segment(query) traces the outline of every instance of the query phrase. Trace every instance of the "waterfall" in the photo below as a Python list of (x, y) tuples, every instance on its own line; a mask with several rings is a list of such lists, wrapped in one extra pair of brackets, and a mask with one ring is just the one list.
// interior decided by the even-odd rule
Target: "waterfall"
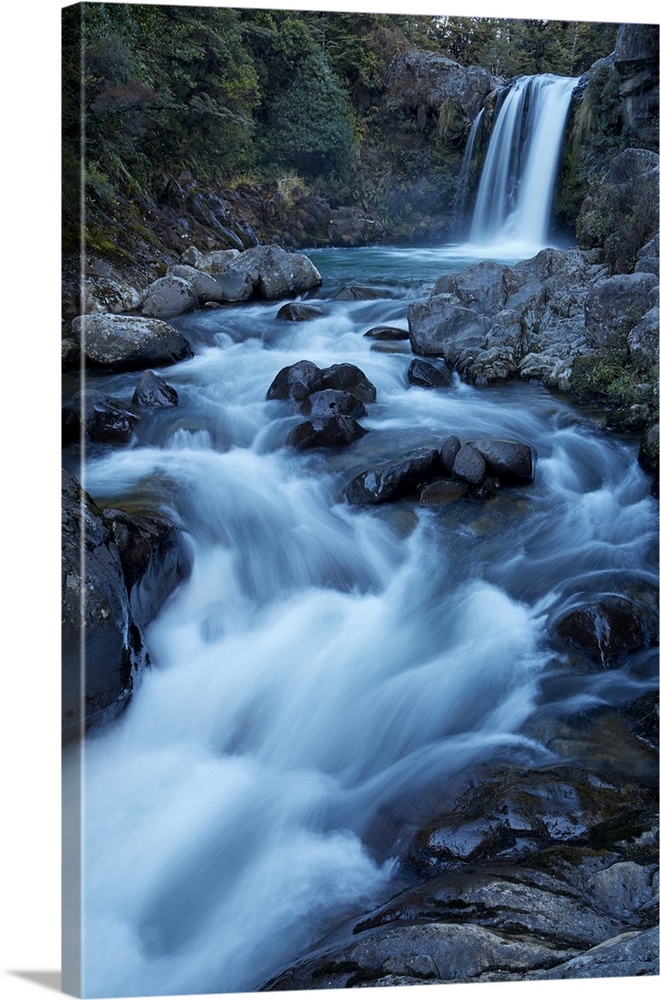
[(578, 79), (545, 74), (517, 79), (503, 101), (494, 126), (479, 185), (470, 234), (471, 242), (477, 244), (512, 242), (540, 248), (547, 245), (554, 187), (570, 100)]
[(455, 222), (459, 227), (462, 221), (465, 217), (465, 208), (469, 185), (470, 171), (472, 160), (473, 152), (477, 136), (479, 132), (484, 111), (483, 107), (478, 113), (472, 125), (462, 162), (457, 187), (457, 194), (455, 202)]

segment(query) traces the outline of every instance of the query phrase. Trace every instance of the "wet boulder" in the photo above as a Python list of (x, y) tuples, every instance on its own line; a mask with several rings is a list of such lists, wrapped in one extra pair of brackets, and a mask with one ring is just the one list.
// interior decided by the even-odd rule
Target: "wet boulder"
[(187, 279), (171, 275), (159, 278), (148, 287), (142, 307), (142, 312), (144, 316), (163, 319), (174, 317), (190, 311), (198, 307), (199, 302), (193, 286)]
[(480, 453), (486, 463), (488, 471), (499, 478), (503, 484), (528, 484), (534, 480), (535, 453), (529, 445), (521, 442), (500, 440), (477, 439), (470, 442), (471, 446)]
[(289, 252), (276, 245), (259, 245), (246, 250), (230, 261), (218, 279), (229, 301), (242, 301), (253, 296), (271, 300), (299, 295), (318, 287), (322, 284), (321, 276), (309, 258), (303, 254)]
[(323, 310), (319, 307), (308, 303), (296, 302), (290, 302), (282, 306), (277, 313), (277, 318), (291, 322), (303, 322), (318, 318), (324, 315)]
[(364, 337), (378, 341), (404, 341), (409, 339), (408, 331), (401, 328), (384, 325), (380, 325), (369, 329), (364, 335)]
[(480, 485), (486, 478), (486, 464), (482, 455), (471, 444), (465, 444), (459, 450), (454, 461), (452, 469), (452, 476), (460, 481), (467, 483), (470, 487), (475, 487)]
[(371, 506), (394, 500), (411, 493), (419, 491), (434, 478), (442, 474), (443, 468), (440, 450), (433, 448), (421, 448), (379, 466), (362, 472), (349, 483), (346, 494), (350, 503), (357, 506)]
[(163, 320), (136, 316), (105, 315), (87, 315), (75, 318), (72, 323), (72, 333), (80, 345), (87, 361), (92, 365), (116, 371), (138, 370), (154, 366), (168, 365), (192, 356), (192, 351), (186, 338)]
[(454, 435), (450, 435), (445, 441), (442, 446), (441, 453), (442, 462), (447, 474), (451, 474), (456, 457), (461, 447), (461, 443), (458, 437)]
[(407, 373), (407, 377), (410, 384), (424, 388), (448, 388), (452, 386), (453, 382), (452, 374), (446, 365), (435, 364), (419, 359), (414, 359), (410, 365)]
[(179, 405), (179, 399), (177, 391), (163, 379), (151, 371), (146, 371), (142, 376), (135, 390), (132, 400), (133, 406), (160, 408), (167, 408)]
[(322, 389), (334, 389), (349, 392), (356, 396), (365, 403), (375, 402), (378, 394), (376, 388), (359, 367), (349, 363), (341, 363), (322, 370)]
[(305, 360), (301, 360), (293, 365), (283, 368), (278, 373), (268, 389), (266, 399), (271, 400), (279, 399), (299, 401), (303, 400), (312, 393), (324, 387), (324, 373), (315, 363)]
[[(142, 635), (132, 616), (119, 553), (109, 527), (100, 509), (69, 473), (62, 472), (62, 709), (63, 739), (78, 739), (89, 725), (110, 718), (124, 708), (130, 698), (136, 672), (145, 662)], [(84, 680), (81, 665), (84, 657), (85, 666)], [(81, 560), (84, 553), (84, 576)]]
[(332, 296), (334, 300), (341, 301), (364, 301), (373, 300), (385, 297), (385, 293), (379, 289), (367, 286), (353, 285), (349, 285), (341, 288), (336, 294)]
[(95, 443), (112, 444), (121, 444), (129, 442), (139, 418), (132, 405), (125, 403), (121, 400), (95, 391), (90, 390), (77, 395), (74, 400), (74, 407), (78, 412), (88, 438)]
[(582, 655), (593, 664), (604, 669), (609, 669), (618, 665), (628, 656), (638, 651), (646, 649), (658, 642), (658, 624), (657, 615), (640, 602), (619, 595), (608, 595), (569, 610), (550, 625), (552, 633), (561, 646)]
[(106, 509), (103, 514), (119, 553), (124, 580), (129, 596), (130, 610), (137, 625), (143, 629), (150, 623), (179, 583), (189, 575), (191, 564), (190, 554), (178, 527), (172, 519), (161, 513), (152, 511), (129, 514), (122, 510)]
[(342, 414), (328, 417), (316, 417), (295, 427), (289, 436), (288, 443), (298, 450), (305, 450), (314, 448), (342, 447), (352, 443), (368, 432), (352, 417)]
[(366, 416), (366, 409), (362, 401), (352, 393), (335, 389), (326, 389), (311, 394), (301, 403), (300, 412), (305, 415), (310, 415), (315, 418), (324, 418), (332, 416), (345, 415), (355, 418)]

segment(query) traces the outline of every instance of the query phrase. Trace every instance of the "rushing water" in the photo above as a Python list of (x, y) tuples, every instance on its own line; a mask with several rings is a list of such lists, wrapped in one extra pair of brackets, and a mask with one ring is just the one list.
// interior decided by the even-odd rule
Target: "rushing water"
[[(544, 695), (542, 679), (554, 670), (544, 628), (549, 614), (583, 594), (652, 581), (656, 510), (631, 444), (597, 429), (589, 418), (538, 386), (517, 384), (481, 389), (457, 383), (449, 390), (427, 391), (406, 382), (411, 354), (374, 352), (362, 334), (377, 323), (404, 325), (408, 299), (428, 293), (436, 274), (471, 262), (457, 249), (442, 252), (384, 249), (312, 252), (325, 281), (320, 301), (328, 315), (302, 324), (275, 319), (280, 302), (196, 312), (175, 322), (194, 342), (195, 357), (162, 372), (181, 396), (179, 408), (144, 413), (131, 446), (88, 451), (85, 486), (102, 506), (135, 498), (170, 510), (187, 535), (193, 557), (192, 572), (147, 632), (154, 667), (146, 672), (124, 717), (87, 738), (84, 765), (84, 992), (91, 996), (253, 990), (341, 923), (387, 896), (397, 883), (397, 853), (404, 844), (407, 809), (469, 763), (514, 746), (532, 759), (546, 753), (519, 732)], [(368, 511), (348, 507), (341, 491), (352, 474), (405, 449), (442, 440), (448, 434), (526, 439), (539, 453), (535, 482), (482, 505), (467, 501), (434, 510), (403, 502)], [(276, 372), (303, 357), (323, 366), (345, 361), (358, 364), (377, 387), (378, 399), (362, 422), (370, 433), (343, 450), (295, 453), (285, 442), (300, 417), (292, 404), (264, 400)], [(651, 684), (652, 666), (642, 658), (618, 671), (586, 675), (552, 687), (557, 707), (621, 700)], [(386, 297), (366, 302), (329, 301), (330, 293), (348, 278), (380, 288)], [(106, 391), (130, 400), (137, 374), (97, 378)]]

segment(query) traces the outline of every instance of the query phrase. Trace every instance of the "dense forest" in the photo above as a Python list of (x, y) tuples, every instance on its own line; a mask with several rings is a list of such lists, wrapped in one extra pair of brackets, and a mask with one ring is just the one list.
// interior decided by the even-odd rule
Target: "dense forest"
[[(442, 211), (454, 199), (462, 155), (472, 121), (453, 98), (423, 113), (391, 82), (392, 61), (414, 51), (438, 54), (466, 66), (478, 66), (499, 82), (519, 74), (546, 72), (578, 76), (614, 49), (617, 24), (309, 11), (266, 10), (100, 3), (76, 5), (64, 11), (63, 87), (64, 248), (74, 249), (78, 238), (79, 162), (84, 157), (88, 229), (94, 246), (95, 222), (108, 229), (107, 215), (118, 198), (148, 202), (157, 199), (167, 179), (187, 170), (201, 185), (273, 187), (285, 193), (293, 187), (328, 198), (336, 204), (355, 204), (377, 215), (396, 237), (398, 224)], [(607, 121), (608, 143), (616, 141), (619, 124)]]

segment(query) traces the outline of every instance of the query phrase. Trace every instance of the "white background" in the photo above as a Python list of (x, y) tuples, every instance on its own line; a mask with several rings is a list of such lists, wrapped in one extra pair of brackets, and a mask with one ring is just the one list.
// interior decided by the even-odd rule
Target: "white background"
[[(2, 75), (2, 212), (1, 226), (3, 306), (0, 316), (2, 352), (1, 428), (2, 514), (0, 525), (2, 636), (0, 667), (3, 767), (0, 863), (0, 994), (10, 1000), (54, 996), (53, 988), (16, 973), (52, 974), (60, 969), (59, 640), (59, 384), (59, 205), (60, 201), (59, 64), (61, 6), (60, 0), (12, 0), (3, 6), (1, 71)], [(421, 0), (342, 2), (255, 2), (241, 1), (224, 6), (309, 8), (499, 16), (658, 22), (655, 2), (612, 0), (540, 0), (534, 5), (516, 0), (440, 0), (435, 6)], [(598, 998), (611, 990), (620, 996), (630, 990), (642, 1000), (654, 993), (659, 980), (618, 980), (551, 983), (399, 988), (377, 991), (387, 1000), (430, 998), (434, 1000), (551, 1000), (559, 991), (566, 1000)], [(306, 994), (289, 995), (304, 1000)]]

